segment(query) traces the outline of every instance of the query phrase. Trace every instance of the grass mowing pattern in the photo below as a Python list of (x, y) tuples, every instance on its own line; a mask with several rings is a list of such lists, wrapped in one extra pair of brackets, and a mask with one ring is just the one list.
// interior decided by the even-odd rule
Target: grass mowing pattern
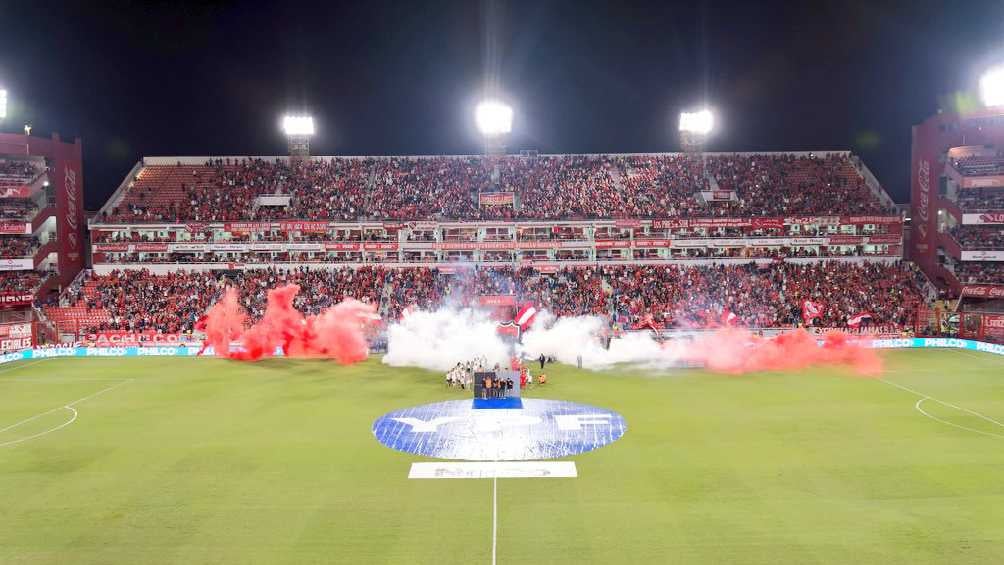
[[(70, 426), (22, 444), (0, 448), (0, 563), (489, 563), (491, 541), (491, 480), (408, 481), (408, 466), (419, 458), (382, 447), (370, 434), (372, 420), (394, 409), (466, 395), (444, 387), (438, 373), (385, 367), (375, 360), (347, 368), (320, 361), (270, 360), (252, 365), (211, 359), (145, 358), (51, 360), (0, 371), (0, 429), (127, 380), (131, 382), (76, 405), (80, 418)], [(954, 428), (927, 418), (913, 408), (919, 397), (884, 383), (829, 370), (727, 377), (686, 370), (658, 375), (628, 369), (595, 373), (567, 367), (548, 367), (550, 384), (528, 395), (564, 399), (615, 409), (627, 419), (629, 432), (613, 445), (572, 458), (579, 466), (579, 479), (499, 480), (499, 563), (996, 563), (1004, 553), (1004, 440)], [(970, 352), (922, 350), (886, 352), (888, 380), (1004, 422), (1004, 359)], [(929, 400), (924, 410), (964, 426), (1004, 435), (1004, 428)], [(1, 443), (47, 430), (68, 419), (68, 411), (56, 411), (0, 434)]]

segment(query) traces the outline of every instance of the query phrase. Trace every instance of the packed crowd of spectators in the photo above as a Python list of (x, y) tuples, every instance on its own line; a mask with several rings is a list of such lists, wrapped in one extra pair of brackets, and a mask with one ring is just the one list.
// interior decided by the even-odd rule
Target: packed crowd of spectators
[(267, 290), (289, 283), (301, 284), (301, 292), (293, 304), (308, 314), (314, 314), (349, 297), (371, 303), (378, 303), (388, 270), (363, 268), (353, 270), (348, 268), (337, 270), (284, 270), (276, 269), (248, 271), (225, 277), (211, 272), (195, 273), (178, 272), (157, 276), (144, 270), (115, 271), (106, 276), (95, 276), (67, 292), (63, 298), (63, 305), (85, 306), (91, 310), (103, 309), (111, 314), (107, 321), (96, 327), (81, 328), (81, 332), (113, 330), (174, 332), (191, 331), (198, 320), (221, 295), (225, 287), (232, 286), (239, 290), (242, 305), (253, 319), (259, 319), (265, 312)]
[(953, 164), (956, 169), (965, 176), (984, 176), (1004, 174), (1004, 156), (999, 155), (974, 155), (954, 160)]
[(965, 284), (976, 284), (980, 283), (989, 284), (1004, 284), (1004, 262), (965, 262), (955, 266), (954, 271), (959, 281)]
[(39, 170), (37, 164), (31, 161), (17, 160), (0, 160), (0, 188), (21, 185), (30, 181), (38, 174)]
[(953, 227), (949, 230), (951, 235), (960, 245), (964, 249), (999, 249), (1004, 250), (1004, 226), (996, 225), (958, 225)]
[[(431, 219), (581, 219), (624, 217), (768, 216), (826, 214), (887, 214), (847, 156), (816, 157), (774, 154), (695, 155), (668, 155), (523, 156), (393, 157), (319, 160), (296, 164), (255, 158), (235, 161), (214, 159), (201, 168), (177, 165), (179, 171), (191, 170), (191, 177), (181, 174), (177, 200), (157, 197), (166, 187), (137, 181), (125, 199), (105, 217), (106, 221), (215, 221), (292, 218), (342, 220), (379, 219), (404, 220)], [(479, 194), (512, 193), (515, 201), (480, 206)], [(289, 206), (256, 205), (256, 198), (267, 195), (289, 196)], [(729, 198), (705, 202), (700, 193), (729, 194)]]
[(23, 198), (6, 198), (0, 200), (0, 219), (5, 220), (27, 220), (33, 217), (38, 208), (36, 204), (29, 199)]
[(33, 293), (37, 290), (44, 278), (43, 275), (35, 271), (2, 271), (0, 274), (0, 292), (8, 293), (13, 292)]
[(595, 266), (542, 273), (531, 268), (482, 268), (449, 275), (429, 268), (387, 269), (380, 267), (245, 271), (234, 274), (180, 272), (157, 277), (146, 271), (118, 271), (106, 276), (96, 276), (64, 295), (63, 304), (106, 310), (111, 315), (106, 323), (82, 331), (117, 330), (174, 332), (189, 331), (228, 285), (237, 287), (252, 319), (264, 314), (266, 290), (289, 282), (302, 285), (295, 305), (306, 313), (316, 313), (349, 297), (377, 305), (385, 320), (398, 320), (406, 308), (433, 309), (443, 305), (463, 306), (476, 303), (480, 295), (514, 294), (520, 303), (532, 303), (561, 316), (598, 315), (634, 328), (640, 324), (687, 327), (715, 324), (725, 309), (735, 314), (743, 325), (766, 327), (797, 325), (801, 319), (801, 306), (806, 299), (825, 305), (820, 325), (837, 327), (845, 325), (848, 317), (867, 311), (876, 324), (911, 324), (920, 299), (915, 269), (899, 264), (822, 262), (810, 264), (773, 263), (769, 265), (693, 266)]
[(9, 176), (30, 177), (37, 173), (36, 164), (30, 161), (18, 160), (0, 160), (0, 175)]
[(1004, 210), (1004, 189), (998, 188), (974, 188), (962, 190), (958, 196), (958, 204), (961, 209), (967, 211), (979, 211)]
[(810, 215), (845, 214), (880, 214), (889, 212), (872, 193), (847, 157), (834, 155), (824, 158), (788, 155), (734, 155), (707, 157), (708, 172), (716, 179), (721, 190), (736, 190), (738, 201), (729, 213), (740, 216), (782, 216), (788, 214)]
[(30, 256), (39, 245), (39, 241), (36, 237), (22, 236), (0, 236), (0, 257), (7, 258), (14, 258)]

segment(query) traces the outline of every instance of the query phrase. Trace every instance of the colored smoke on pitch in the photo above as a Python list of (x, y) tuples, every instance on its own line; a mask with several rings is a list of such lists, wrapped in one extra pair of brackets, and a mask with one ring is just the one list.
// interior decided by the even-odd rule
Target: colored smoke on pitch
[(834, 331), (821, 336), (822, 344), (817, 343), (819, 338), (801, 329), (768, 338), (759, 337), (742, 328), (722, 328), (698, 337), (688, 343), (669, 342), (667, 347), (672, 355), (686, 362), (700, 364), (710, 371), (738, 375), (755, 372), (776, 371), (792, 371), (825, 366), (850, 368), (859, 376), (878, 376), (882, 370), (882, 360), (875, 350), (861, 345), (845, 333)]
[[(206, 345), (213, 347), (217, 355), (240, 360), (256, 360), (271, 356), (279, 347), (287, 357), (311, 358), (330, 358), (341, 364), (352, 364), (366, 359), (369, 353), (366, 333), (379, 319), (375, 306), (349, 298), (315, 315), (305, 316), (292, 304), (300, 289), (298, 285), (292, 284), (268, 290), (266, 310), (260, 321), (251, 323), (235, 289), (228, 288), (220, 301), (212, 306), (199, 326), (206, 334)], [(238, 344), (237, 348), (231, 348), (231, 344)]]
[[(771, 338), (760, 337), (745, 329), (734, 327), (725, 327), (663, 341), (650, 331), (629, 332), (608, 341), (607, 323), (599, 316), (556, 317), (544, 310), (516, 347), (515, 354), (531, 360), (543, 355), (565, 364), (600, 370), (620, 365), (653, 370), (664, 370), (687, 366), (701, 366), (713, 372), (737, 375), (769, 371), (793, 371), (815, 366), (846, 367), (860, 375), (878, 375), (882, 368), (881, 358), (874, 350), (862, 345), (846, 334), (835, 332), (819, 337), (802, 330), (791, 331)], [(408, 313), (388, 328), (388, 351), (382, 362), (394, 366), (415, 366), (433, 370), (447, 370), (456, 364), (477, 357), (485, 357), (490, 364), (507, 362), (511, 350), (497, 333), (495, 324), (486, 312), (473, 309), (442, 309), (432, 312), (417, 310)]]

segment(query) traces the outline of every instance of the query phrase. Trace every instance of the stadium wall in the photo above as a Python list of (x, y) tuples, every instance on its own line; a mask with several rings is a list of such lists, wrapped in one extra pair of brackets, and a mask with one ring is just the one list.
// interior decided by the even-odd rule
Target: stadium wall
[[(93, 265), (94, 272), (99, 275), (107, 275), (116, 270), (127, 269), (144, 269), (155, 275), (163, 275), (180, 270), (191, 272), (202, 272), (216, 270), (252, 270), (276, 268), (287, 269), (296, 269), (303, 268), (332, 270), (346, 267), (355, 268), (366, 266), (378, 266), (391, 269), (424, 267), (437, 269), (441, 272), (457, 271), (475, 267), (474, 263), (372, 262), (368, 263), (352, 262), (310, 262), (284, 263), (276, 262), (251, 264), (245, 263), (165, 263), (135, 262), (133, 263), (102, 263)], [(737, 258), (707, 259), (637, 260), (615, 261), (579, 261), (551, 262), (542, 264), (534, 263), (526, 265), (538, 269), (584, 268), (602, 266), (631, 265), (692, 265), (741, 264), (755, 263), (764, 265), (772, 263), (773, 259), (757, 259), (746, 257)], [(887, 264), (901, 261), (901, 257), (891, 256), (830, 257), (784, 258), (786, 263), (806, 264), (830, 261), (853, 263), (880, 263)], [(477, 262), (478, 267), (511, 267), (514, 262)]]

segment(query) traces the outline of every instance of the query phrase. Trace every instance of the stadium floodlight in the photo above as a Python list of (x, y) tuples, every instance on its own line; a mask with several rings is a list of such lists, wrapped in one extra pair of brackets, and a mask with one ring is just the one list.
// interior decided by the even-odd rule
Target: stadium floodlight
[(3, 89), (0, 89), (0, 119), (5, 118), (7, 113), (7, 90)]
[(282, 128), (286, 135), (291, 137), (296, 136), (312, 136), (315, 132), (313, 116), (302, 116), (288, 115), (283, 117), (282, 124)]
[(680, 133), (706, 136), (713, 130), (714, 122), (714, 118), (712, 113), (708, 108), (693, 112), (681, 112), (679, 122), (679, 129)]
[(979, 81), (979, 90), (982, 101), (985, 106), (1004, 106), (1004, 66), (1000, 66), (989, 70), (983, 74)]
[(496, 100), (488, 100), (481, 103), (476, 107), (475, 115), (476, 124), (483, 136), (490, 137), (501, 136), (510, 133), (512, 124), (513, 114), (513, 109), (509, 106)]

